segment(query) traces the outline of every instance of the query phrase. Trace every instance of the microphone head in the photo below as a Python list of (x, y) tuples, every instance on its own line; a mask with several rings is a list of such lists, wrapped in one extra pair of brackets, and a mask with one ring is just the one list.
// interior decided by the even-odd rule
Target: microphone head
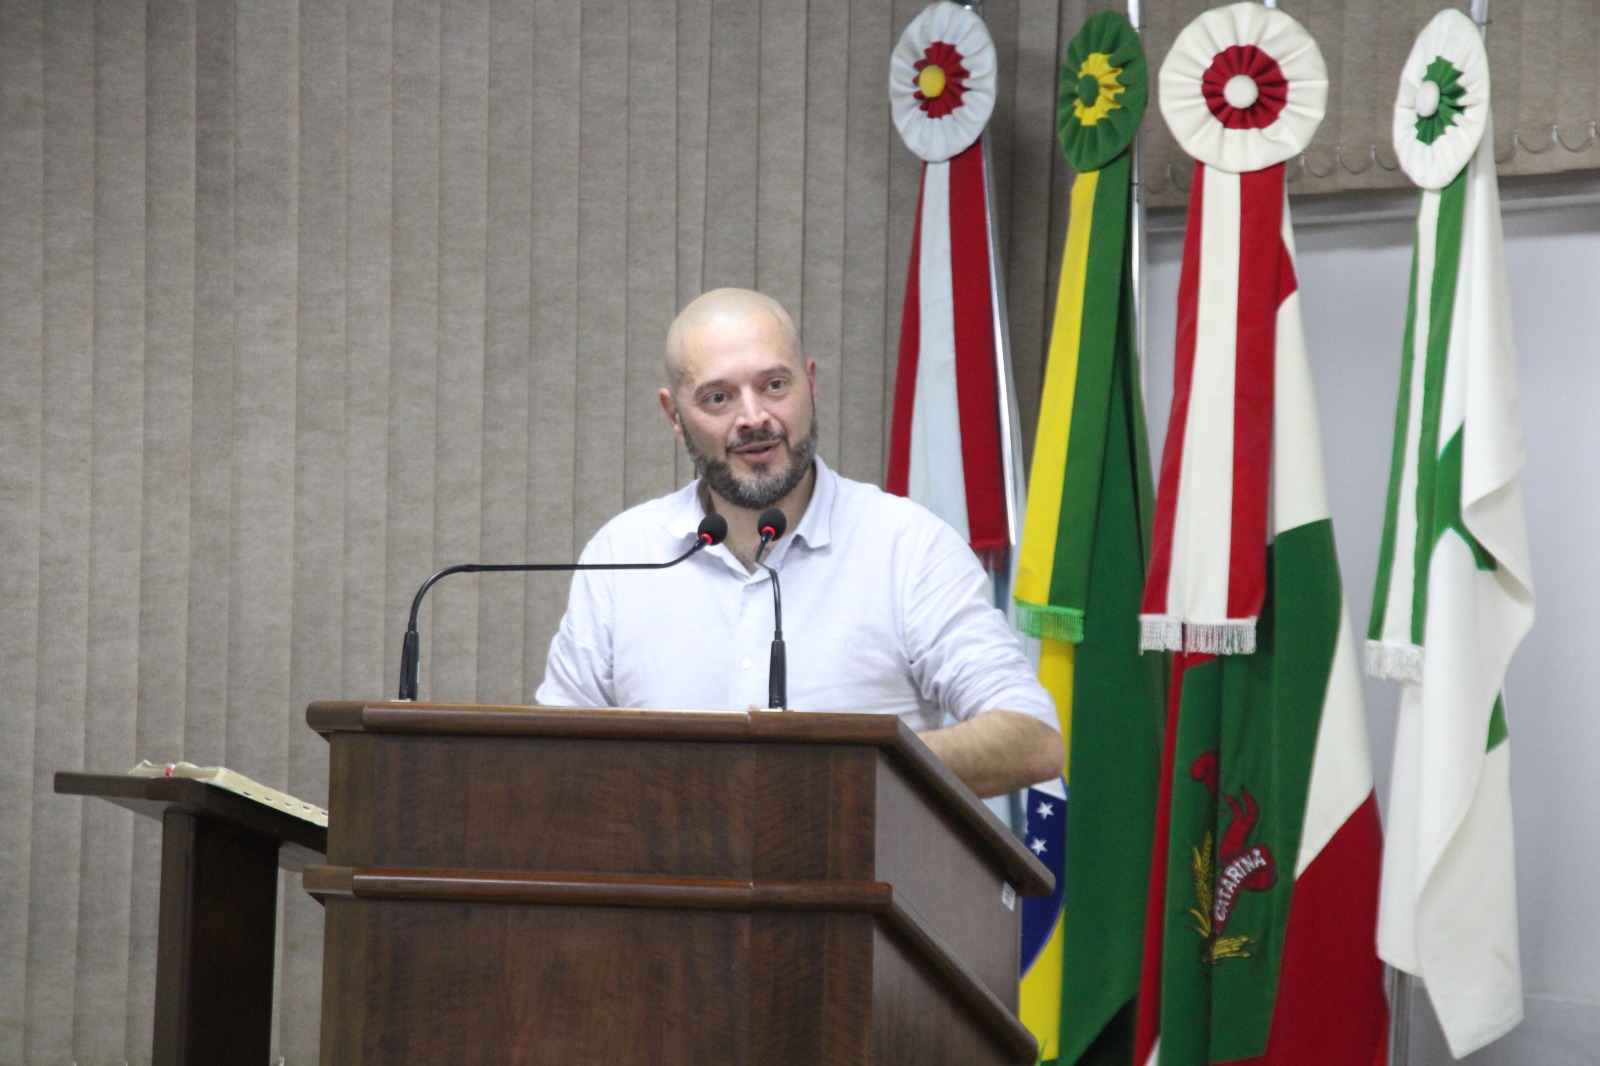
[(697, 535), (707, 547), (714, 546), (720, 543), (725, 539), (728, 532), (728, 524), (725, 518), (719, 514), (707, 514), (698, 525)]
[(776, 507), (768, 507), (760, 516), (758, 520), (758, 532), (769, 541), (774, 541), (780, 538), (786, 530), (787, 520), (783, 511)]

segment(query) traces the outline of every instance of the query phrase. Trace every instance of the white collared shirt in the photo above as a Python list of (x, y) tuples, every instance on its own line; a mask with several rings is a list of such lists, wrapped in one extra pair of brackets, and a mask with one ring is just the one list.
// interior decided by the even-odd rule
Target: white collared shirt
[[(794, 530), (776, 543), (765, 561), (780, 573), (790, 709), (897, 713), (917, 732), (939, 727), (946, 711), (959, 721), (996, 707), (1027, 714), (1059, 729), (1052, 698), (1040, 684), (1005, 618), (992, 604), (991, 584), (966, 543), (943, 521), (910, 500), (838, 476), (818, 458), (813, 498)], [(721, 544), (667, 570), (578, 572), (535, 699), (542, 705), (738, 711), (768, 705), (768, 664), (775, 623), (771, 578), (761, 567), (752, 574)], [(686, 550), (703, 515), (696, 484), (622, 512), (599, 531), (581, 554), (585, 563), (662, 561)]]

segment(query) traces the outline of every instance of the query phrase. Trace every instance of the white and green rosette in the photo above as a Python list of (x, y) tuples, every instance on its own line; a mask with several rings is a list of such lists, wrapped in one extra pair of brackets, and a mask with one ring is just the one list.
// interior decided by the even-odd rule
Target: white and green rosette
[(1490, 79), (1487, 53), (1480, 32), (1471, 19), (1456, 9), (1441, 10), (1419, 35), (1402, 71), (1393, 117), (1393, 143), (1401, 167), (1418, 187), (1441, 190), (1467, 166), (1481, 140), (1489, 119)]
[(1159, 72), (1160, 110), (1176, 141), (1191, 157), (1213, 168), (1235, 174), (1257, 171), (1292, 158), (1308, 146), (1325, 114), (1328, 86), (1326, 64), (1312, 36), (1288, 14), (1248, 0), (1204, 12), (1180, 33)]
[(995, 105), (997, 74), (996, 50), (985, 23), (976, 14), (948, 0), (942, 0), (927, 7), (905, 30), (891, 56), (889, 87), (892, 119), (908, 148), (928, 163), (946, 162), (974, 143), (983, 132)]

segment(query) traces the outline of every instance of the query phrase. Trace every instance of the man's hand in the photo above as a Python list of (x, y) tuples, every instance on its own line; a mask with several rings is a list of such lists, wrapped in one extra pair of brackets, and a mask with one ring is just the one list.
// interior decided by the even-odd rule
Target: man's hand
[(997, 709), (983, 713), (949, 727), (922, 733), (919, 738), (979, 797), (1003, 795), (1033, 784), (1062, 776), (1064, 761), (1064, 745), (1060, 734), (1035, 718), (1017, 712)]

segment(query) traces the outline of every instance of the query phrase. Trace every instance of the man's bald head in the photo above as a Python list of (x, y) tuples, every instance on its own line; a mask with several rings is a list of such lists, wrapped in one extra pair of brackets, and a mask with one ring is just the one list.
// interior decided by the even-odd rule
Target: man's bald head
[(766, 295), (752, 290), (736, 288), (722, 288), (707, 292), (691, 302), (682, 310), (669, 329), (665, 349), (665, 370), (669, 388), (676, 394), (684, 383), (685, 347), (694, 343), (697, 336), (723, 325), (733, 326), (758, 323), (768, 326), (782, 354), (799, 366), (803, 361), (803, 352), (799, 333), (791, 317), (781, 303)]

